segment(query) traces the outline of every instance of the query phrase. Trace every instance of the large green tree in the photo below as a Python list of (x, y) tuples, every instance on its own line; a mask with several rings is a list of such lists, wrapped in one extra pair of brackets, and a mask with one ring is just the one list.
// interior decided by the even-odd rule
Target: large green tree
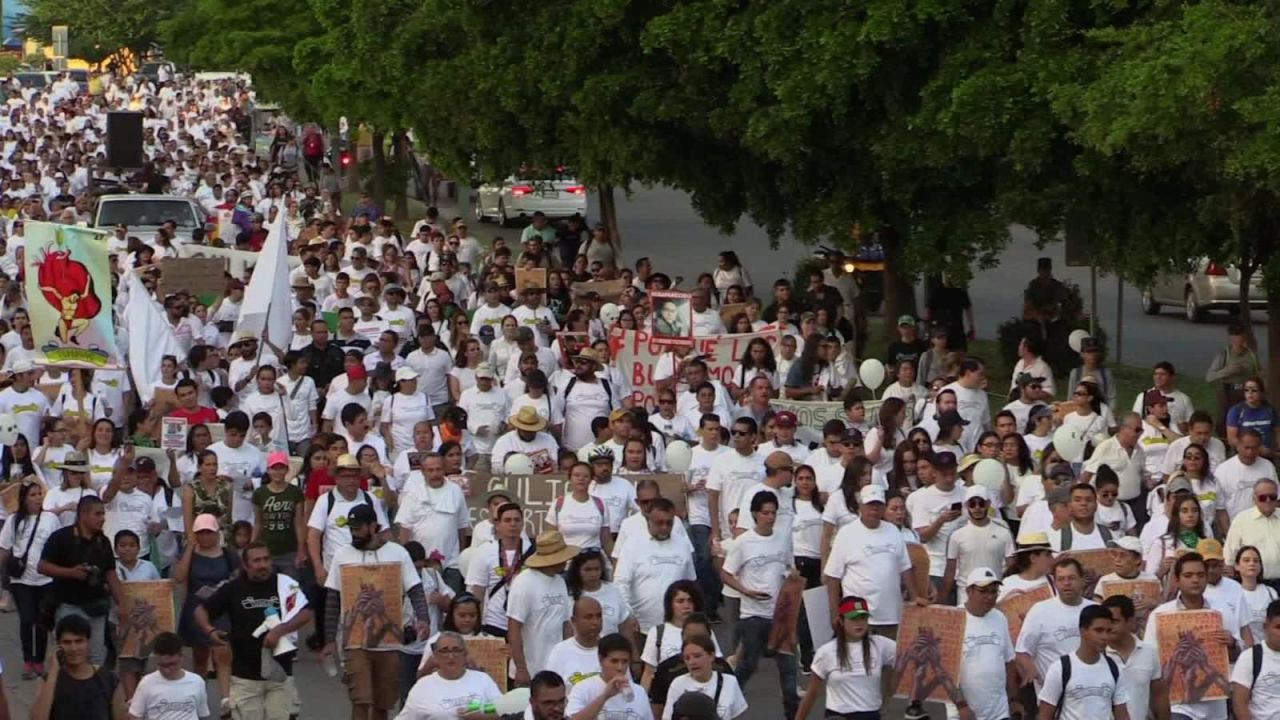
[(51, 41), (52, 25), (69, 25), (70, 56), (98, 63), (123, 49), (129, 51), (136, 57), (143, 56), (159, 39), (159, 25), (173, 15), (179, 6), (181, 0), (27, 0), (27, 12), (22, 21), (27, 34), (46, 43)]

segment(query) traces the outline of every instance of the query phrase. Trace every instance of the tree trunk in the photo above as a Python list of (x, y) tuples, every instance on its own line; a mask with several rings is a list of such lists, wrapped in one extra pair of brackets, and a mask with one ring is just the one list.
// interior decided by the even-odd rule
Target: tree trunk
[(603, 184), (597, 187), (600, 204), (600, 216), (619, 255), (617, 265), (622, 266), (621, 257), (620, 257), (622, 245), (620, 229), (618, 221), (614, 186), (610, 184)]
[(1257, 338), (1252, 325), (1250, 297), (1250, 288), (1252, 279), (1258, 269), (1258, 265), (1256, 261), (1246, 259), (1239, 264), (1238, 268), (1239, 272), (1238, 319), (1245, 331), (1245, 336), (1250, 347), (1256, 349), (1258, 345)]
[(903, 256), (905, 241), (895, 228), (887, 227), (880, 232), (880, 241), (884, 254), (884, 268), (882, 280), (883, 293), (882, 316), (884, 338), (891, 341), (897, 338), (897, 318), (904, 314), (917, 315), (914, 287), (903, 263)]
[(409, 218), (408, 200), (406, 187), (413, 173), (407, 151), (408, 139), (404, 131), (396, 131), (392, 137), (392, 145), (397, 170), (397, 186), (394, 190), (396, 204), (393, 219), (397, 221), (403, 221)]
[(1273, 388), (1280, 387), (1280, 361), (1276, 361), (1280, 356), (1280, 292), (1268, 289), (1267, 294), (1267, 308), (1268, 312), (1267, 327), (1267, 364), (1266, 369), (1267, 387)]
[(385, 131), (376, 128), (372, 134), (372, 194), (374, 203), (377, 207), (385, 209), (386, 201), (386, 191), (385, 180), (386, 164)]

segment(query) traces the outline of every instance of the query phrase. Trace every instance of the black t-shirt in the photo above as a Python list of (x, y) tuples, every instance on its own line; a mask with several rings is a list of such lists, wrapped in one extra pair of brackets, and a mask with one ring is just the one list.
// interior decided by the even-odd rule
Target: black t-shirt
[[(227, 615), (231, 618), (230, 643), (232, 654), (232, 676), (244, 679), (261, 681), (261, 659), (262, 639), (253, 637), (253, 633), (265, 619), (266, 609), (272, 607), (280, 609), (281, 605), (278, 590), (277, 575), (273, 572), (268, 579), (260, 582), (254, 582), (241, 575), (224, 584), (203, 604), (211, 619)], [(287, 674), (291, 674), (296, 651), (275, 657)]]
[(98, 668), (94, 675), (87, 679), (76, 679), (64, 671), (60, 671), (55, 688), (54, 697), (50, 716), (50, 720), (111, 720), (111, 702), (118, 681), (113, 673), (103, 668)]
[(910, 359), (918, 364), (921, 355), (929, 349), (927, 344), (921, 339), (918, 338), (914, 341), (909, 343), (898, 340), (893, 342), (888, 346), (887, 357), (887, 363), (891, 373), (890, 377), (897, 378), (894, 374), (896, 367), (901, 361)]
[[(660, 663), (655, 669), (649, 692), (650, 703), (658, 705), (666, 705), (668, 693), (671, 683), (678, 677), (689, 673), (680, 654), (669, 657)], [(730, 674), (734, 672), (732, 667), (722, 658), (717, 657), (713, 662), (713, 669), (722, 673)]]
[(44, 546), (41, 559), (63, 568), (70, 568), (84, 564), (94, 568), (87, 580), (54, 579), (53, 586), (60, 602), (76, 605), (90, 611), (94, 615), (105, 614), (109, 601), (108, 573), (115, 572), (115, 560), (111, 545), (105, 535), (101, 534), (88, 538), (83, 538), (78, 534), (76, 525), (54, 531)]

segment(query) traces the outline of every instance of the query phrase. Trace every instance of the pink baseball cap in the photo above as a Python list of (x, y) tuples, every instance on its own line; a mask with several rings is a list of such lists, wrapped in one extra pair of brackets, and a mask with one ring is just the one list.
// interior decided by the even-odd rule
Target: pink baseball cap
[(283, 451), (277, 450), (268, 454), (266, 463), (268, 468), (278, 465), (283, 465), (287, 466), (290, 464), (288, 455)]
[(192, 531), (197, 532), (208, 531), (219, 532), (221, 529), (219, 520), (215, 515), (209, 514), (202, 514), (195, 518)]

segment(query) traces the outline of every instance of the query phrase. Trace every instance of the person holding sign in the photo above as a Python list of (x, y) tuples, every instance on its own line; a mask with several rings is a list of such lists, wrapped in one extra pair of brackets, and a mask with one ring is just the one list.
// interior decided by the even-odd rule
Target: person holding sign
[[(369, 504), (356, 504), (346, 514), (346, 526), (352, 540), (335, 551), (326, 581), (325, 636), (329, 641), (322, 652), (326, 658), (334, 657), (338, 641), (344, 644), (343, 656), (345, 671), (349, 677), (348, 688), (354, 717), (386, 718), (399, 701), (400, 652), (404, 629), (402, 619), (391, 615), (392, 598), (408, 597), (418, 620), (413, 627), (418, 637), (426, 636), (429, 629), (425, 620), (430, 614), (420, 575), (409, 554), (402, 545), (387, 540), (379, 532), (379, 518)], [(354, 584), (343, 576), (358, 572), (361, 568), (388, 564), (398, 568), (399, 581), (393, 589), (366, 583), (363, 576)], [(356, 629), (351, 623), (356, 618), (364, 633), (359, 646), (348, 646)], [(371, 637), (369, 627), (385, 629), (390, 636)], [(343, 608), (343, 595), (353, 591), (353, 585), (359, 596), (347, 599), (348, 610)]]

